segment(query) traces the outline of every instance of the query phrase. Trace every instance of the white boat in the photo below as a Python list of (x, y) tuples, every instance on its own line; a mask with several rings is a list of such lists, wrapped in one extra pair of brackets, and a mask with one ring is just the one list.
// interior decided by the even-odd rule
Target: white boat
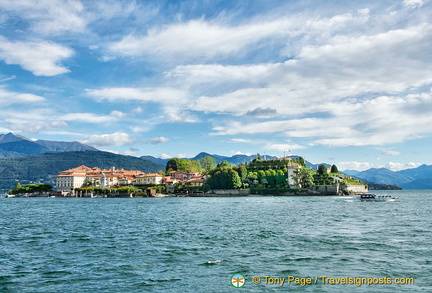
[(363, 201), (375, 201), (373, 202), (382, 201), (393, 201), (399, 198), (400, 197), (396, 197), (388, 195), (378, 195), (370, 193), (360, 194), (360, 200)]

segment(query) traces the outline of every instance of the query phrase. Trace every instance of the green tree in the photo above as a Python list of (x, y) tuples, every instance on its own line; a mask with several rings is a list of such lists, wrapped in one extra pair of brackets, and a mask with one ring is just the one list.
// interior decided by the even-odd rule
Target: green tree
[(193, 161), (186, 159), (172, 158), (167, 162), (166, 169), (167, 172), (171, 171), (175, 171), (179, 170), (185, 172), (200, 172), (201, 170), (201, 166), (199, 162), (197, 161)]
[(230, 169), (236, 166), (230, 163), (225, 160), (223, 161), (218, 164), (217, 163), (217, 168), (225, 168)]
[(171, 171), (175, 171), (179, 170), (184, 171), (187, 167), (187, 161), (183, 159), (175, 158), (173, 158), (169, 160), (166, 165), (166, 170), (167, 172)]
[(310, 169), (306, 168), (295, 169), (293, 178), (297, 185), (298, 185), (302, 188), (308, 188), (314, 185), (313, 176), (314, 171)]
[(238, 173), (238, 174), (242, 182), (244, 183), (248, 175), (248, 172), (246, 166), (244, 164), (241, 164), (237, 167), (233, 169)]
[(242, 186), (242, 182), (239, 175), (238, 174), (234, 169), (230, 168), (222, 167), (218, 167), (210, 172), (210, 176), (207, 180), (207, 184), (213, 189), (236, 189), (241, 187)]
[(297, 161), (301, 166), (306, 167), (306, 163), (303, 157), (299, 157), (298, 156)]
[(329, 172), (334, 173), (339, 173), (337, 166), (333, 164), (331, 167), (331, 171)]
[(214, 157), (208, 156), (204, 156), (200, 161), (202, 167), (207, 173), (215, 167), (216, 163)]
[(328, 171), (327, 167), (323, 164), (320, 164), (318, 167), (317, 173), (321, 175), (326, 175), (328, 174), (327, 170)]

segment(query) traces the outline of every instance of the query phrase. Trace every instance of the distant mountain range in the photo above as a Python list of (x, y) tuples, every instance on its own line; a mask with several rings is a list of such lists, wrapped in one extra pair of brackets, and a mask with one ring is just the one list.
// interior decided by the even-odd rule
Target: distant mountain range
[(361, 172), (352, 170), (348, 170), (344, 171), (345, 174), (349, 174), (366, 182), (371, 182), (381, 184), (396, 185), (405, 189), (432, 189), (432, 165), (422, 165), (418, 167), (411, 169), (407, 169), (399, 171), (392, 171), (385, 168), (374, 168), (366, 170)]
[(39, 140), (33, 141), (23, 136), (18, 135), (14, 135), (12, 132), (7, 134), (0, 134), (0, 158), (7, 158), (22, 157), (32, 155), (36, 155), (46, 153), (50, 153), (77, 151), (99, 151), (95, 148), (75, 141), (73, 142), (65, 142), (57, 141)]

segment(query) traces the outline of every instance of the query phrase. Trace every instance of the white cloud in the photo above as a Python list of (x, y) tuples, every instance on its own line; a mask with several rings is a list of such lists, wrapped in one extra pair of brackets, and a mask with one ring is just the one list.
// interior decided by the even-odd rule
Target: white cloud
[[(150, 28), (145, 35), (138, 35), (130, 34), (122, 38), (122, 40), (112, 44), (110, 48), (112, 52), (127, 56), (144, 56), (153, 55), (169, 59), (182, 59), (205, 60), (231, 55), (242, 56), (252, 49), (256, 50), (275, 46), (285, 46), (285, 53), (291, 56), (298, 48), (295, 43), (302, 44), (301, 38), (303, 37), (309, 41), (316, 39), (326, 38), (333, 33), (346, 29), (355, 25), (363, 24), (369, 17), (365, 9), (356, 14), (346, 14), (338, 15), (328, 18), (311, 18), (301, 15), (286, 17), (267, 16), (268, 19), (261, 17), (239, 25), (230, 25), (220, 22), (198, 19), (166, 25), (158, 28)], [(298, 42), (289, 42), (290, 38)]]
[(95, 124), (102, 123), (107, 123), (111, 122), (116, 121), (116, 118), (112, 116), (100, 115), (99, 115), (92, 113), (70, 113), (62, 116), (61, 116), (63, 120), (68, 121), (76, 121), (92, 123), (97, 123)]
[(139, 106), (135, 108), (132, 110), (132, 113), (139, 114), (143, 112), (144, 111), (142, 107)]
[(114, 111), (111, 111), (110, 115), (115, 117), (118, 118), (123, 118), (127, 116), (128, 115), (122, 112), (117, 110), (112, 110)]
[(69, 32), (81, 32), (85, 29), (87, 22), (83, 16), (84, 8), (81, 2), (76, 0), (39, 0), (36, 2), (33, 0), (16, 0), (12, 1), (4, 0), (0, 0), (0, 8), (1, 8), (12, 13), (16, 13), (17, 16), (28, 21), (31, 25), (32, 31), (39, 34), (49, 35)]
[(237, 143), (251, 143), (252, 141), (248, 139), (236, 138), (234, 138), (229, 140), (232, 142)]
[(134, 141), (129, 135), (129, 134), (122, 132), (115, 132), (117, 133), (108, 134), (96, 135), (92, 135), (83, 140), (80, 141), (81, 143), (90, 145), (95, 146), (112, 146), (129, 145), (133, 143)]
[[(165, 87), (161, 88), (115, 88), (93, 89), (85, 89), (87, 95), (99, 101), (103, 101), (106, 100), (113, 103), (118, 103), (124, 101), (133, 102), (154, 103), (161, 104), (164, 114), (161, 120), (165, 122), (175, 122), (194, 123), (199, 121), (199, 119), (189, 112), (183, 109), (187, 106), (188, 100), (187, 93), (183, 90), (170, 87)], [(137, 113), (143, 109), (139, 107), (134, 111)]]
[(169, 142), (169, 139), (165, 137), (155, 137), (157, 138), (153, 138), (150, 140), (150, 144), (163, 144)]
[(10, 41), (0, 35), (0, 59), (4, 60), (6, 64), (16, 64), (38, 76), (53, 76), (70, 72), (67, 68), (60, 66), (59, 62), (64, 59), (71, 57), (73, 55), (73, 51), (66, 47), (57, 44), (44, 41), (36, 42), (30, 42)]
[(402, 163), (390, 162), (384, 167), (392, 171), (398, 171), (407, 169), (416, 168), (420, 166), (422, 164), (418, 163), (411, 162), (407, 163)]
[(181, 90), (176, 89), (172, 88), (139, 88), (106, 88), (102, 89), (85, 89), (87, 95), (101, 101), (106, 100), (111, 102), (132, 101), (152, 102), (163, 103), (177, 103), (185, 100), (185, 93)]
[(327, 106), (324, 102), (321, 107), (328, 110), (331, 115), (326, 115), (322, 117), (293, 119), (288, 119), (248, 123), (243, 123), (239, 121), (232, 121), (219, 122), (213, 127), (215, 135), (227, 135), (269, 133), (279, 133), (284, 132), (289, 137), (301, 137), (313, 139), (313, 143), (331, 146), (350, 146), (383, 145), (400, 142), (421, 137), (423, 135), (432, 133), (432, 117), (428, 109), (432, 108), (432, 92), (427, 92), (416, 94), (411, 94), (403, 97), (385, 96), (376, 97), (369, 100), (354, 99), (350, 101), (331, 104)]
[(13, 104), (22, 104), (33, 103), (44, 102), (46, 99), (43, 97), (37, 95), (25, 93), (19, 93), (11, 91), (6, 90), (3, 86), (0, 86), (0, 99), (2, 106), (5, 106)]
[(14, 132), (35, 133), (39, 133), (40, 131), (53, 129), (58, 128), (66, 127), (67, 123), (63, 121), (57, 120), (53, 120), (51, 121), (21, 121), (13, 123), (10, 126), (11, 131)]
[(424, 4), (425, 0), (404, 0), (403, 3), (405, 6), (414, 7), (420, 7)]
[(190, 158), (194, 157), (193, 155), (189, 155), (184, 153), (172, 154), (171, 154), (164, 153), (160, 155), (159, 158), (163, 159), (180, 158)]
[[(268, 35), (276, 32), (276, 23), (272, 23), (257, 25), (245, 26), (234, 28), (216, 24), (209, 23), (203, 20), (194, 20), (184, 23), (178, 23), (167, 26), (161, 29), (153, 29), (149, 30), (146, 36), (135, 36), (131, 35), (124, 37), (120, 42), (114, 43), (110, 48), (114, 52), (130, 56), (148, 54), (165, 55), (169, 54), (184, 55), (190, 55), (212, 57), (221, 54), (229, 54), (237, 52), (247, 45), (255, 42)], [(282, 31), (283, 27), (278, 27)]]
[(1, 74), (0, 76), (0, 82), (3, 82), (15, 79), (17, 77), (14, 75), (7, 77), (2, 78)]
[(392, 171), (398, 171), (413, 168), (419, 167), (421, 164), (412, 162), (404, 163), (390, 162), (385, 165), (381, 164), (375, 164), (368, 162), (359, 162), (354, 161), (350, 162), (339, 162), (337, 167), (341, 170), (351, 170), (364, 171), (373, 168), (384, 168), (388, 169)]
[(339, 162), (337, 165), (339, 170), (349, 170), (364, 171), (371, 168), (381, 168), (384, 166), (380, 165), (376, 165), (369, 162), (355, 162), (357, 161), (346, 162), (342, 161), (344, 162)]
[(249, 153), (244, 153), (240, 151), (236, 151), (232, 150), (230, 152), (232, 156), (237, 155), (243, 155), (250, 156), (253, 154)]
[(387, 150), (386, 151), (382, 151), (381, 154), (389, 156), (399, 156), (400, 154), (401, 153), (397, 151)]
[(305, 148), (305, 147), (298, 144), (289, 143), (285, 144), (278, 144), (270, 143), (265, 146), (265, 149), (272, 150), (280, 151), (281, 152), (285, 151), (296, 150)]

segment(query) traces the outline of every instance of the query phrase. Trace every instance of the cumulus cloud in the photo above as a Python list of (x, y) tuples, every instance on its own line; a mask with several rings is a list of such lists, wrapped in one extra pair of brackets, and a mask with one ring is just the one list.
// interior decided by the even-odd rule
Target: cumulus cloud
[(169, 139), (165, 137), (155, 137), (157, 138), (153, 138), (150, 140), (150, 144), (163, 144), (169, 142)]
[(53, 76), (69, 72), (68, 69), (59, 65), (60, 61), (68, 58), (73, 55), (73, 51), (66, 47), (53, 43), (44, 41), (36, 42), (32, 42), (10, 41), (0, 35), (0, 58), (7, 64), (16, 64), (37, 76)]
[(134, 141), (129, 135), (129, 134), (122, 132), (114, 132), (116, 133), (108, 134), (96, 135), (92, 135), (80, 141), (81, 143), (90, 145), (95, 146), (112, 146), (129, 145), (133, 143)]
[(218, 122), (213, 128), (213, 134), (218, 135), (255, 134), (262, 133), (284, 133), (289, 137), (311, 138), (315, 144), (331, 146), (350, 146), (383, 145), (417, 138), (423, 135), (432, 133), (432, 117), (429, 112), (432, 106), (432, 95), (430, 91), (425, 93), (413, 94), (402, 97), (383, 96), (364, 101), (356, 100), (352, 103), (343, 102), (335, 104), (330, 116), (307, 118), (274, 120), (261, 122), (243, 123), (239, 121)]

